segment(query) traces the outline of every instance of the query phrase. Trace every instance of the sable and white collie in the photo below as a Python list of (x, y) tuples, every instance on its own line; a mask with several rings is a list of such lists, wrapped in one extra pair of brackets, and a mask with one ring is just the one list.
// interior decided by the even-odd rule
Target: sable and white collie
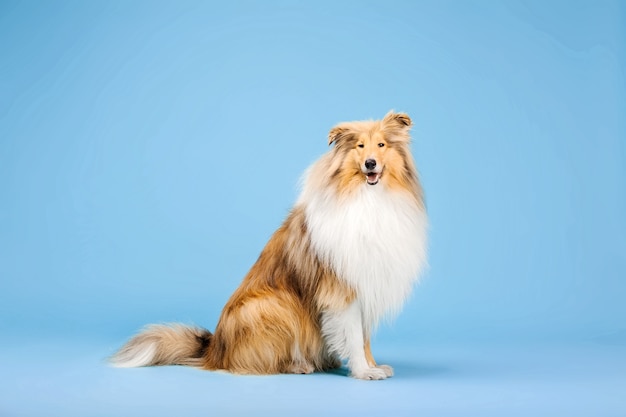
[(390, 112), (382, 120), (347, 122), (335, 126), (329, 133), (329, 145), (335, 145), (307, 170), (298, 201), (284, 222), (271, 238), (239, 287), (226, 304), (213, 334), (205, 329), (180, 325), (151, 325), (134, 337), (111, 358), (112, 365), (120, 367), (133, 367), (157, 365), (187, 365), (209, 370), (223, 370), (240, 374), (309, 373), (338, 367), (345, 359), (352, 377), (377, 381), (393, 375), (392, 367), (375, 363), (370, 347), (370, 337), (379, 320), (399, 312), (426, 263), (427, 220), (421, 187), (409, 147), (411, 120), (407, 114)]

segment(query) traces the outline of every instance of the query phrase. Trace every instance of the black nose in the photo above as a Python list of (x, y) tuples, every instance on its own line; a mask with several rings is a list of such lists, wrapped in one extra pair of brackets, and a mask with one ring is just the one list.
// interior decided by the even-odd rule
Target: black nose
[(376, 166), (376, 161), (373, 159), (368, 159), (365, 161), (365, 165), (366, 169), (370, 170), (375, 168)]

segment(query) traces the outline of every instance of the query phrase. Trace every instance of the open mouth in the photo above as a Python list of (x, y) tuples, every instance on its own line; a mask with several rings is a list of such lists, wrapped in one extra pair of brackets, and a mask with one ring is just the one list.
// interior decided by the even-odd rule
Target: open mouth
[(381, 175), (381, 173), (373, 172), (367, 172), (366, 175), (366, 180), (369, 185), (375, 185), (379, 182)]

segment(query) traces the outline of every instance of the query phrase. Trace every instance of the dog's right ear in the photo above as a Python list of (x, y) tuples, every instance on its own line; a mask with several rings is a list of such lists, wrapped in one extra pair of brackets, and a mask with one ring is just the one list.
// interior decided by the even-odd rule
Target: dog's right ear
[(328, 144), (329, 146), (335, 142), (336, 142), (348, 132), (348, 129), (344, 127), (340, 126), (336, 126), (330, 130), (328, 138)]

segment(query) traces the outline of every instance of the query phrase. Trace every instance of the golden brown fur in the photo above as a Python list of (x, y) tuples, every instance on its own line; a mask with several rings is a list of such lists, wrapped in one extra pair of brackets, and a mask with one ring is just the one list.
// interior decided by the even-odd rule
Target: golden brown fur
[[(113, 363), (122, 366), (137, 366), (178, 364), (195, 366), (210, 370), (224, 370), (241, 374), (307, 373), (339, 366), (338, 358), (328, 350), (321, 327), (321, 315), (326, 312), (343, 311), (360, 296), (353, 287), (312, 249), (309, 227), (303, 205), (297, 204), (279, 229), (275, 232), (238, 288), (226, 303), (214, 333), (201, 329), (178, 326), (151, 326), (128, 342), (112, 359)], [(331, 190), (337, 198), (349, 199), (354, 190), (363, 186), (365, 178), (362, 168), (364, 158), (374, 155), (382, 168), (379, 179), (385, 186), (407, 194), (422, 208), (422, 193), (408, 147), (408, 128), (412, 123), (406, 114), (390, 113), (383, 120), (343, 123), (331, 129), (328, 142), (335, 145), (309, 172), (310, 189)], [(369, 329), (365, 329), (364, 350), (369, 366), (377, 366), (370, 348)]]

